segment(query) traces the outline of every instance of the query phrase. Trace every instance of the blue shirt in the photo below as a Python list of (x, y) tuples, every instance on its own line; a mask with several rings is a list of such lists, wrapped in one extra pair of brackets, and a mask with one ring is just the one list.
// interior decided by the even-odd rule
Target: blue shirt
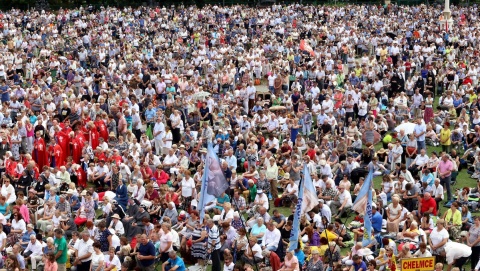
[(176, 258), (172, 260), (170, 257), (168, 260), (168, 262), (172, 268), (176, 266), (178, 266), (179, 267), (175, 270), (178, 271), (184, 271), (186, 270), (185, 265), (183, 261), (180, 257), (177, 256)]
[(305, 255), (303, 251), (303, 250), (300, 249), (295, 251), (295, 256), (297, 257), (299, 264), (300, 267), (303, 266), (303, 265), (305, 261)]
[[(143, 256), (156, 256), (155, 249), (155, 247), (153, 243), (149, 241), (148, 243), (144, 245), (140, 243), (139, 250), (138, 248), (138, 253)], [(142, 267), (148, 267), (154, 264), (155, 259), (150, 259), (148, 260), (139, 260), (140, 263)]]
[(353, 266), (354, 266), (354, 270), (357, 271), (360, 269), (365, 270), (363, 271), (367, 270), (367, 267), (364, 261), (360, 261), (362, 262), (359, 264), (354, 263)]
[(382, 226), (382, 215), (377, 211), (372, 217), (372, 226), (375, 232), (381, 232)]
[(148, 121), (153, 121), (156, 114), (156, 109), (154, 108), (150, 109), (147, 109), (145, 112), (145, 117), (147, 120)]

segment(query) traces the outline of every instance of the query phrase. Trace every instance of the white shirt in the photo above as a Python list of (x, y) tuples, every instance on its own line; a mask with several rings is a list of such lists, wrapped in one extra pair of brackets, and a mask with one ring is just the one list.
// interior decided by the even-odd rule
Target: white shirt
[(191, 197), (193, 193), (193, 189), (195, 188), (195, 183), (193, 179), (193, 178), (189, 177), (191, 178), (187, 179), (183, 178), (181, 182), (182, 194), (183, 197)]
[(281, 235), (280, 231), (276, 228), (273, 229), (275, 230), (271, 231), (267, 229), (264, 235), (262, 242), (262, 246), (269, 247), (277, 247), (281, 237)]
[(345, 206), (344, 206), (345, 208), (348, 207), (352, 206), (352, 199), (350, 193), (350, 192), (345, 189), (344, 188), (343, 192), (338, 194), (338, 199), (341, 204), (342, 204), (346, 201), (347, 201)]
[(266, 193), (261, 193), (263, 194), (257, 194), (254, 201), (256, 203), (262, 201), (263, 201), (262, 207), (266, 208), (267, 210), (269, 206), (269, 203), (267, 195), (264, 194)]
[(325, 203), (324, 203), (321, 210), (320, 209), (319, 215), (323, 217), (324, 216), (326, 217), (329, 222), (331, 222), (331, 217), (332, 215), (330, 207)]
[(447, 230), (444, 228), (441, 230), (439, 232), (437, 227), (434, 227), (430, 235), (430, 239), (433, 245), (435, 246), (440, 243), (446, 238), (447, 239), (449, 238), (449, 234)]
[(118, 219), (118, 221), (115, 225), (114, 227), (114, 221), (113, 218), (109, 226), (109, 228), (110, 228), (114, 229), (116, 234), (118, 234), (123, 235), (125, 232), (123, 224), (120, 219), (119, 221)]
[(432, 193), (431, 193), (434, 198), (441, 198), (443, 201), (444, 197), (444, 190), (442, 185), (440, 184), (439, 183), (438, 187), (434, 185), (432, 187)]
[(42, 247), (41, 243), (37, 240), (35, 240), (35, 241), (32, 245), (32, 243), (30, 240), (29, 242), (26, 249), (25, 249), (24, 253), (30, 251), (32, 252), (31, 256), (40, 256), (43, 254)]
[(471, 247), (467, 246), (467, 245), (455, 242), (447, 242), (446, 247), (445, 245), (446, 257), (447, 263), (450, 265), (454, 263), (455, 260), (464, 257), (468, 257), (472, 254), (472, 250)]
[(144, 186), (140, 186), (140, 189), (138, 185), (136, 185), (133, 190), (133, 192), (132, 196), (140, 202), (142, 202), (144, 198), (146, 193), (145, 188)]
[[(74, 246), (74, 247), (78, 252), (78, 257), (81, 257), (89, 253), (93, 254), (94, 253), (93, 244), (93, 240), (89, 238), (86, 242), (85, 242), (82, 237)], [(83, 259), (82, 262), (87, 262), (87, 261), (91, 260), (91, 255), (90, 257)]]
[(162, 140), (165, 135), (165, 127), (163, 123), (161, 122), (156, 122), (154, 128), (153, 132), (154, 136), (158, 131), (159, 133), (159, 134), (155, 136), (155, 140)]

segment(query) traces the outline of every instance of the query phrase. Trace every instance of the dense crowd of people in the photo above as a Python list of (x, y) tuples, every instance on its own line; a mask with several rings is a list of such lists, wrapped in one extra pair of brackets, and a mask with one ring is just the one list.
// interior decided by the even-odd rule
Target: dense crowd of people
[[(453, 23), (449, 28), (442, 24), (442, 6), (350, 5), (339, 7), (276, 4), (262, 9), (243, 6), (104, 8), (63, 9), (53, 12), (12, 10), (0, 12), (0, 175), (0, 250), (6, 270), (84, 271), (143, 270), (181, 271), (210, 266), (213, 271), (253, 271), (396, 270), (402, 258), (436, 256), (437, 270), (461, 268), (469, 261), (472, 270), (480, 270), (480, 216), (475, 218), (480, 182), (474, 187), (463, 186), (457, 175), (463, 169), (474, 179), (480, 179), (480, 103), (477, 95), (480, 72), (478, 42), (479, 26), (477, 6), (451, 7)], [(202, 204), (200, 196), (205, 163), (209, 150), (215, 153), (228, 188), (213, 200)], [(375, 169), (372, 211), (372, 239), (364, 246), (363, 213), (354, 213), (351, 209), (370, 169)], [(300, 183), (305, 173), (310, 174), (320, 203), (301, 216), (298, 228), (293, 223)], [(292, 231), (300, 231), (299, 246), (293, 250), (289, 246)], [(342, 247), (351, 247), (348, 254), (342, 253)], [(346, 224), (346, 217), (354, 217), (353, 222)]]

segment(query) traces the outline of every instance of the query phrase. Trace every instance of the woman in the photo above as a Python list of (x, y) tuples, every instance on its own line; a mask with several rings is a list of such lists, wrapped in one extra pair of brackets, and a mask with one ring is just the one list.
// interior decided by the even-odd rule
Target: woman
[(433, 106), (434, 100), (432, 97), (432, 93), (428, 92), (430, 93), (427, 93), (427, 97), (425, 100), (425, 104), (424, 119), (425, 123), (429, 123), (434, 116), (433, 111)]
[(392, 198), (392, 202), (388, 205), (387, 212), (387, 232), (396, 233), (394, 234), (398, 233), (399, 229), (399, 224), (402, 214), (402, 207), (399, 203), (400, 199), (398, 195), (394, 195)]
[(125, 210), (127, 209), (128, 197), (128, 191), (126, 186), (123, 181), (120, 181), (117, 187), (116, 188), (116, 195), (114, 198), (123, 209)]
[[(178, 213), (176, 209), (175, 204), (174, 202), (170, 202), (166, 205), (168, 206), (167, 209), (164, 210), (163, 215), (162, 217), (166, 217), (170, 218), (172, 224), (176, 224), (178, 220)], [(161, 222), (163, 222), (162, 220)]]
[(120, 260), (116, 254), (116, 250), (114, 247), (110, 247), (107, 255), (105, 255), (104, 260), (104, 264), (105, 266), (104, 271), (110, 271), (115, 270), (117, 271), (121, 269), (121, 264)]
[(7, 245), (11, 245), (15, 244), (19, 241), (23, 234), (26, 230), (26, 224), (22, 216), (19, 212), (17, 212), (13, 214), (13, 218), (11, 222), (6, 224), (11, 227), (10, 233), (9, 233), (7, 241)]
[(3, 182), (3, 184), (0, 191), (2, 196), (4, 196), (6, 199), (7, 204), (11, 204), (15, 202), (16, 200), (15, 188), (13, 186), (8, 176), (4, 175)]
[(306, 227), (305, 230), (306, 235), (308, 238), (308, 245), (311, 246), (316, 246), (320, 245), (320, 237), (317, 231), (310, 225), (311, 226)]
[(246, 235), (247, 233), (245, 229), (246, 228), (240, 228), (237, 232), (237, 236), (232, 243), (232, 250), (237, 252), (237, 258), (240, 258), (245, 252), (247, 248), (248, 244), (248, 239)]
[[(191, 243), (191, 251), (193, 258), (197, 260), (197, 262), (201, 267), (204, 263), (205, 258), (206, 259), (207, 252), (205, 248), (206, 244), (208, 240), (208, 234), (206, 226), (206, 219), (204, 219), (204, 223), (202, 224), (199, 223), (198, 220), (195, 228), (192, 233), (192, 235), (190, 239)], [(188, 247), (188, 242), (187, 245)]]
[(408, 168), (412, 162), (416, 157), (417, 153), (417, 141), (413, 133), (408, 136), (408, 140), (406, 144), (406, 167)]
[(99, 241), (95, 241), (92, 246), (94, 251), (92, 254), (91, 259), (90, 271), (103, 271), (104, 269), (105, 256), (104, 255), (101, 250), (101, 244)]
[(445, 221), (447, 226), (446, 227), (450, 235), (454, 240), (458, 238), (462, 224), (461, 213), (458, 209), (459, 206), (457, 202), (453, 202), (450, 208), (446, 211), (442, 217)]
[(54, 251), (52, 251), (47, 254), (44, 255), (46, 255), (44, 258), (44, 266), (43, 270), (46, 271), (57, 271), (58, 269), (58, 265), (55, 258), (55, 254)]
[(279, 269), (279, 271), (295, 271), (300, 270), (300, 268), (298, 264), (298, 261), (297, 256), (293, 255), (294, 251), (293, 249), (289, 249), (287, 252), (287, 254), (285, 256), (285, 260), (283, 264), (282, 268)]
[(43, 215), (42, 217), (37, 220), (36, 225), (39, 230), (44, 234), (47, 230), (47, 226), (52, 225), (52, 219), (55, 213), (55, 201), (47, 201), (44, 208)]
[(6, 201), (6, 197), (2, 196), (0, 196), (0, 213), (4, 216), (6, 220), (10, 219), (11, 214), (11, 210), (10, 206)]
[(394, 191), (394, 185), (393, 181), (389, 175), (384, 175), (382, 178), (382, 189), (384, 193), (385, 193), (387, 197), (387, 201), (391, 201), (392, 199), (392, 194)]
[(147, 210), (150, 216), (151, 221), (155, 223), (160, 220), (160, 214), (162, 206), (159, 197), (156, 197), (153, 201), (152, 205)]
[(19, 161), (20, 159), (20, 152), (19, 152), (21, 145), (22, 141), (22, 137), (18, 134), (18, 127), (16, 126), (15, 125), (12, 129), (12, 133), (10, 136), (10, 143), (11, 145), (10, 150), (15, 161)]
[(451, 130), (449, 129), (449, 125), (450, 126), (448, 122), (445, 122), (440, 132), (440, 143), (442, 147), (442, 151), (445, 152), (450, 152), (451, 142)]
[(253, 224), (250, 234), (250, 236), (252, 236), (256, 238), (258, 240), (259, 244), (261, 243), (266, 232), (266, 226), (264, 225), (264, 221), (262, 217), (258, 217), (255, 224)]
[(312, 258), (307, 262), (306, 267), (304, 270), (309, 271), (323, 271), (324, 269), (323, 263), (319, 255), (319, 252), (317, 248), (312, 248), (311, 252)]
[(422, 217), (420, 223), (421, 224), (420, 227), (422, 230), (428, 234), (433, 230), (434, 226), (433, 220), (428, 212), (425, 212)]
[(472, 249), (472, 254), (470, 258), (471, 262), (471, 270), (474, 270), (479, 260), (480, 252), (480, 217), (476, 217), (473, 224), (468, 231), (467, 238), (466, 237), (467, 243), (467, 245), (471, 247)]
[(462, 215), (462, 231), (468, 231), (472, 225), (473, 221), (471, 213), (469, 210), (468, 205), (462, 205), (461, 211)]
[(171, 224), (167, 223), (162, 223), (162, 229), (163, 233), (161, 237), (160, 238), (160, 248), (159, 246), (160, 259), (163, 263), (169, 259), (168, 253), (173, 250), (173, 236), (171, 230)]
[(98, 226), (98, 236), (97, 241), (100, 243), (100, 247), (99, 247), (102, 252), (107, 252), (112, 245), (112, 234), (108, 228), (107, 227), (106, 222), (102, 220), (98, 223), (97, 228)]
[(180, 111), (176, 110), (174, 110), (173, 115), (170, 117), (172, 130), (172, 142), (173, 144), (177, 144), (180, 142), (181, 138), (181, 134), (180, 132), (182, 123), (180, 113)]
[[(17, 256), (13, 255), (9, 255), (5, 260), (5, 266), (7, 271), (20, 271), (22, 270), (18, 261)], [(56, 269), (54, 270), (56, 271)]]
[[(410, 221), (409, 226), (410, 227), (407, 227), (408, 223), (406, 222), (404, 228), (402, 232), (398, 234), (398, 238), (396, 239), (403, 239), (407, 240), (405, 243), (401, 243), (398, 247), (398, 249), (400, 252), (405, 245), (411, 249), (415, 248), (415, 244), (419, 242), (420, 231), (418, 229), (418, 224), (416, 221), (412, 221), (413, 217), (414, 216), (410, 216), (407, 220), (408, 221)], [(412, 242), (408, 241), (409, 240), (413, 241)]]
[(92, 194), (90, 191), (86, 191), (85, 195), (84, 200), (81, 205), (77, 212), (77, 216), (74, 221), (77, 226), (82, 226), (85, 222), (89, 221), (93, 221), (95, 217), (95, 203), (93, 199)]
[[(258, 240), (255, 236), (250, 236), (248, 245), (244, 255), (243, 255), (242, 259), (245, 263), (252, 264), (262, 261), (263, 257), (262, 254), (262, 250), (259, 244), (258, 245)], [(297, 267), (298, 265), (298, 260), (297, 262)]]
[(365, 143), (369, 143), (373, 144), (374, 142), (374, 135), (375, 125), (373, 119), (373, 117), (368, 117), (364, 127), (365, 138), (366, 138)]
[(271, 194), (273, 199), (277, 199), (278, 197), (278, 191), (277, 187), (278, 175), (279, 168), (276, 163), (276, 161), (274, 157), (270, 157), (269, 162), (267, 162), (267, 164), (265, 174), (266, 179), (269, 181), (271, 190)]
[(110, 190), (113, 191), (115, 187), (116, 188), (118, 187), (122, 180), (122, 175), (118, 166), (117, 165), (113, 165), (111, 174), (105, 178), (105, 182), (107, 185), (110, 184)]

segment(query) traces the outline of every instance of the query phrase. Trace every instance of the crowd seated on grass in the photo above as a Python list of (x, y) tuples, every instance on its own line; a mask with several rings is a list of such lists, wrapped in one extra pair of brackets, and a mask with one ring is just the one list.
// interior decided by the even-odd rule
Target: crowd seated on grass
[[(442, 6), (352, 5), (341, 6), (273, 5), (267, 7), (221, 6), (124, 7), (87, 7), (51, 11), (17, 10), (0, 11), (0, 254), (0, 267), (15, 271), (38, 270), (116, 271), (129, 270), (196, 271), (207, 267), (214, 271), (337, 271), (396, 270), (401, 259), (436, 256), (435, 270), (461, 270), (465, 265), (480, 271), (480, 217), (476, 216), (480, 191), (480, 103), (477, 96), (480, 75), (478, 41), (480, 25), (477, 6), (451, 7), (452, 24)], [(295, 217), (300, 199), (311, 179), (313, 206)], [(371, 212), (352, 211), (371, 188)], [(367, 218), (372, 227), (363, 227)]]

